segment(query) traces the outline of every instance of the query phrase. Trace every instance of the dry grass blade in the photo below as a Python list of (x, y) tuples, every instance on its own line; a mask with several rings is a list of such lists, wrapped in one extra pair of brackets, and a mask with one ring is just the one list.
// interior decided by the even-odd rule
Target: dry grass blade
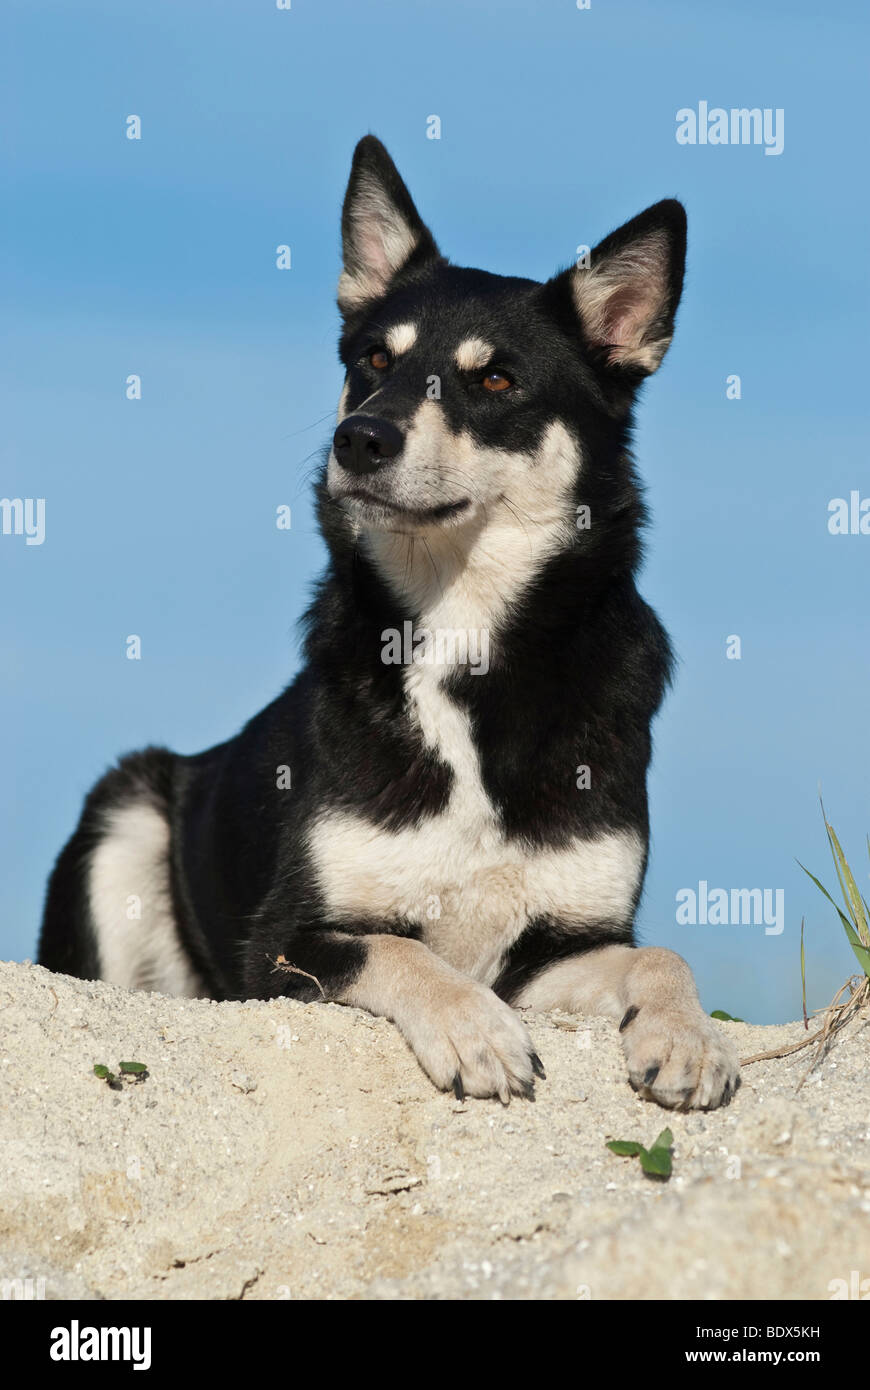
[[(826, 1051), (829, 1044), (854, 1015), (870, 1003), (870, 978), (854, 976), (842, 986), (826, 1009), (820, 1011), (823, 1019), (822, 1026), (813, 1034), (797, 1043), (741, 1059), (741, 1066), (767, 1060), (779, 1059), (797, 1053), (818, 1042), (817, 1052), (807, 1072), (799, 1084), (798, 1090)], [(849, 989), (849, 998), (841, 1003), (841, 997)]]
[[(842, 910), (822, 883), (804, 865), (800, 866), (836, 911), (848, 940), (864, 974), (851, 976), (822, 1013), (822, 1025), (814, 1034), (798, 1043), (742, 1059), (742, 1065), (788, 1056), (816, 1043), (818, 1048), (810, 1066), (798, 1085), (799, 1090), (821, 1058), (825, 1055), (833, 1039), (857, 1013), (870, 1006), (870, 910), (862, 895), (834, 830), (827, 818), (820, 796), (820, 801), (826, 832), (846, 910)], [(800, 955), (804, 1027), (808, 1028), (806, 1001), (806, 978), (804, 940), (804, 923), (802, 919)]]
[(804, 936), (805, 930), (805, 919), (802, 917), (801, 926), (800, 951), (801, 977), (802, 983), (802, 1011), (805, 1030), (808, 1031), (809, 1027), (806, 998), (806, 966)]

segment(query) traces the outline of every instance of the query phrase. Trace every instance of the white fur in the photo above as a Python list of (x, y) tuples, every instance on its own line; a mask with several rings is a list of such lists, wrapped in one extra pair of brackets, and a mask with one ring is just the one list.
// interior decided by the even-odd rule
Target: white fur
[(417, 326), (409, 321), (392, 326), (386, 333), (386, 344), (391, 353), (396, 357), (410, 350), (414, 345), (417, 339)]
[(486, 366), (492, 358), (494, 350), (490, 344), (479, 338), (471, 337), (461, 342), (454, 354), (456, 365), (462, 370), (470, 371), (480, 369)]
[(172, 908), (169, 878), (169, 827), (165, 818), (153, 805), (143, 802), (115, 808), (105, 816), (105, 834), (92, 856), (89, 875), (90, 910), (97, 937), (100, 978), (125, 987), (191, 997), (206, 993), (179, 941)]
[[(588, 840), (576, 840), (565, 849), (532, 850), (502, 837), (479, 783), (476, 766), (467, 780), (460, 771), (446, 812), (414, 828), (388, 832), (348, 812), (328, 813), (316, 822), (309, 841), (320, 887), (330, 913), (337, 918), (369, 918), (373, 923), (409, 921), (422, 927), (422, 940), (449, 964), (487, 985), (496, 978), (504, 955), (532, 919), (545, 914), (579, 928), (602, 921), (628, 922), (644, 855), (640, 838), (629, 831), (604, 833)], [(444, 732), (447, 744), (453, 732), (447, 719)]]

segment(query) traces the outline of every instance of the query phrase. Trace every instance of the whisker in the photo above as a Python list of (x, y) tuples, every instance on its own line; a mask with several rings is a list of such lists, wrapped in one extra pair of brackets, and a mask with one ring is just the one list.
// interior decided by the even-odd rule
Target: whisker
[(279, 437), (282, 442), (288, 439), (298, 437), (298, 435), (316, 427), (332, 416), (334, 413), (335, 408), (333, 407), (319, 418), (310, 424), (298, 430)]
[(422, 541), (430, 562), (442, 599), (444, 598), (444, 592), (442, 587), (439, 573), (427, 541), (425, 536), (421, 536)]

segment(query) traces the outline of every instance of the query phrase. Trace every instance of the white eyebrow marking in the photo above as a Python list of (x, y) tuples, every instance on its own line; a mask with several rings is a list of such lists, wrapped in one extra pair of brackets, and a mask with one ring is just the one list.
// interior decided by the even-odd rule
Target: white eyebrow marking
[(409, 350), (417, 340), (417, 326), (411, 322), (407, 322), (392, 326), (386, 333), (386, 344), (393, 355), (399, 355)]
[(493, 347), (482, 339), (472, 337), (465, 340), (457, 347), (454, 356), (457, 366), (463, 370), (473, 370), (482, 368), (487, 365), (494, 353)]

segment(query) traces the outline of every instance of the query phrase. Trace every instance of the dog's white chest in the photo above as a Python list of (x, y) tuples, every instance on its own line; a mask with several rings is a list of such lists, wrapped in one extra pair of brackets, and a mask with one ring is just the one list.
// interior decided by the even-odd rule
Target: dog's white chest
[(326, 907), (338, 919), (370, 919), (374, 925), (412, 923), (420, 927), (424, 943), (451, 965), (488, 984), (495, 980), (505, 953), (533, 918), (546, 917), (577, 928), (603, 921), (624, 921), (630, 913), (642, 860), (640, 837), (630, 832), (609, 832), (588, 840), (576, 840), (565, 849), (532, 849), (504, 839), (481, 780), (479, 763), (466, 714), (442, 691), (442, 671), (424, 665), (408, 667), (405, 679), (410, 706), (425, 741), (451, 767), (455, 779), (446, 810), (418, 826), (397, 831), (384, 830), (359, 816), (345, 812), (327, 813), (314, 826), (309, 846)]

